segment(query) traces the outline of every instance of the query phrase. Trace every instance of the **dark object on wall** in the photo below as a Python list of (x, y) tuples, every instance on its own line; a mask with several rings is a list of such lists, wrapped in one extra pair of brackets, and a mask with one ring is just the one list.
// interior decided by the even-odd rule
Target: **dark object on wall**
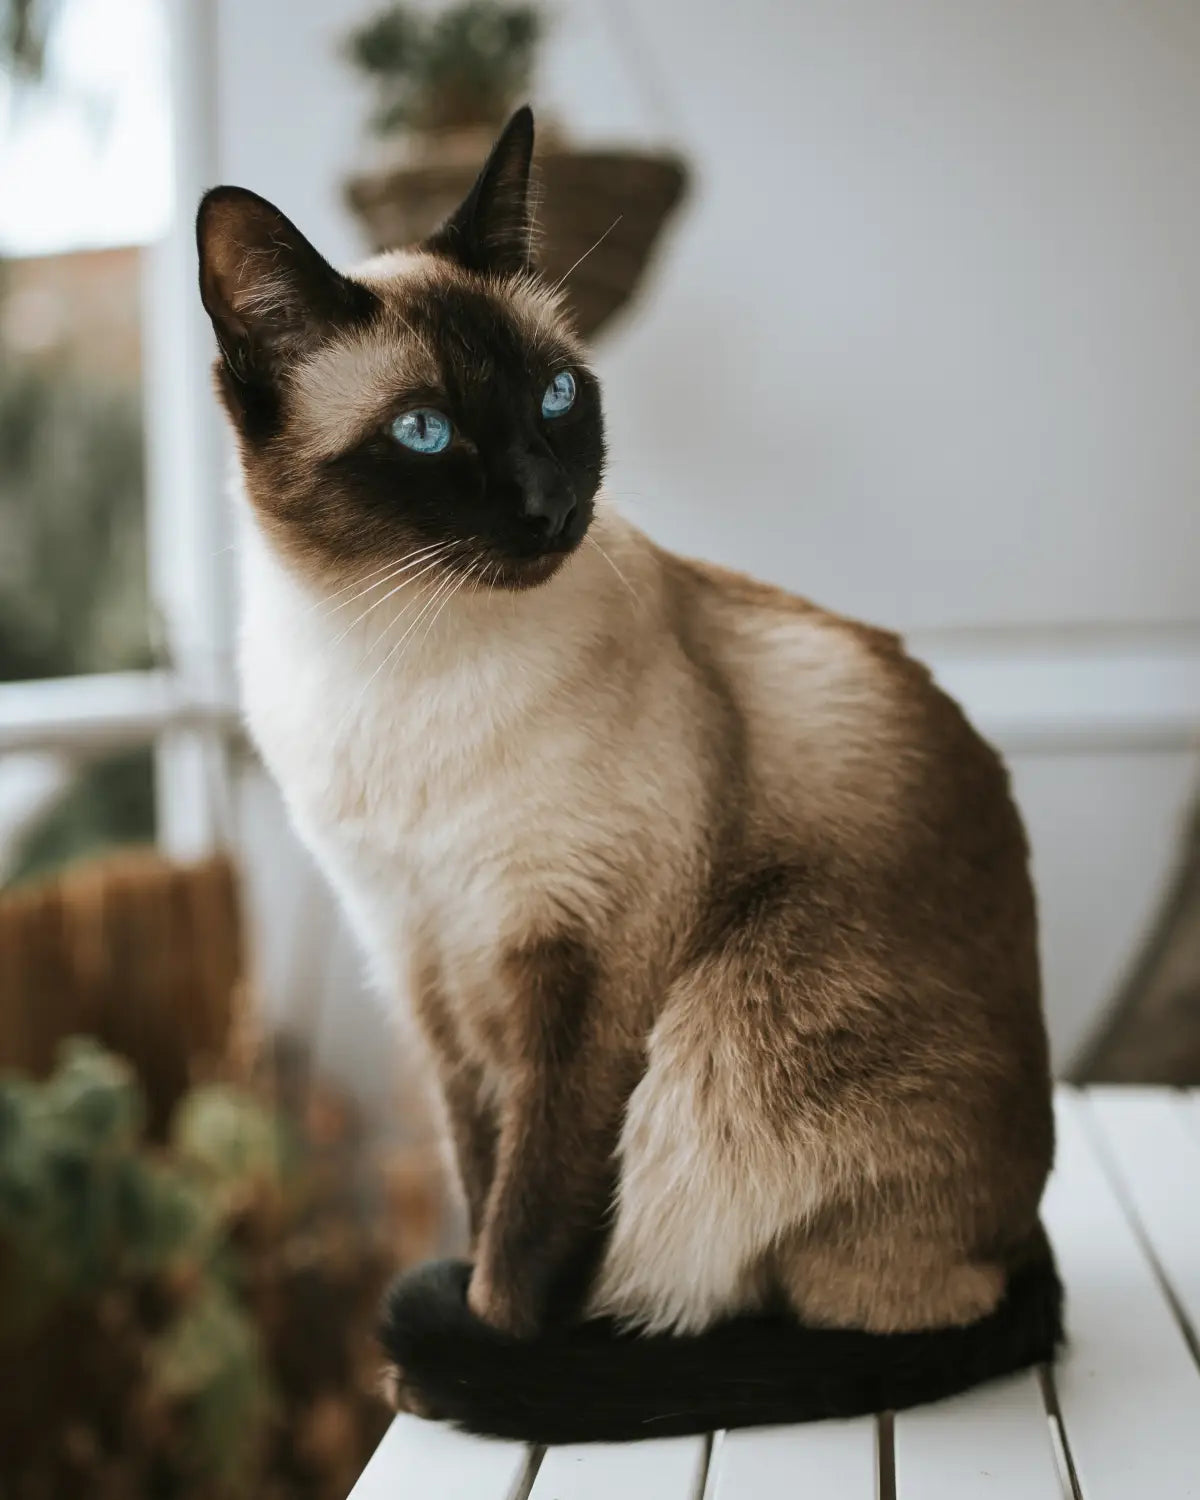
[(1073, 1071), (1075, 1082), (1151, 1083), (1180, 1086), (1200, 1084), (1200, 800), (1192, 811), (1178, 868), (1166, 898), (1140, 954), (1104, 1022)]
[[(675, 156), (622, 150), (576, 150), (555, 146), (535, 158), (539, 184), (538, 238), (541, 268), (551, 283), (562, 281), (581, 336), (590, 339), (633, 297), (650, 262), (662, 229), (683, 197), (688, 175), (682, 161)], [(366, 225), (374, 247), (380, 251), (408, 244), (428, 236), (464, 198), (490, 145), (490, 139), (466, 132), (439, 142), (431, 140), (424, 157), (410, 164), (353, 178), (347, 186), (347, 199)]]

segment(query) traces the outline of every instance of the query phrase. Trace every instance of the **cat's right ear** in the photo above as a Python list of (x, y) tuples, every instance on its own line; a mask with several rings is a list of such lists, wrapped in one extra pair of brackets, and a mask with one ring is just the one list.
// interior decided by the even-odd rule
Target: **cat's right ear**
[(527, 104), (516, 111), (503, 129), (467, 197), (436, 232), (424, 242), (427, 250), (447, 256), (473, 271), (509, 273), (527, 270), (531, 267), (533, 238), (530, 221), (530, 178), (534, 136), (534, 117)]
[(238, 381), (267, 380), (337, 328), (369, 318), (377, 305), (373, 292), (336, 272), (280, 210), (258, 195), (241, 188), (222, 185), (204, 194), (197, 217), (200, 292), (229, 373)]

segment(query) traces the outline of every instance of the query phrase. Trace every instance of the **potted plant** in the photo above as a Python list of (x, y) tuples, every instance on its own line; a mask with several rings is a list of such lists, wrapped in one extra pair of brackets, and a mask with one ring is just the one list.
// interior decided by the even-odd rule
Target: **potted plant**
[[(490, 144), (510, 111), (526, 98), (542, 27), (536, 9), (494, 0), (467, 0), (432, 17), (402, 4), (392, 4), (351, 36), (348, 49), (352, 62), (373, 81), (378, 100), (371, 126), (389, 149), (380, 166), (349, 181), (346, 195), (377, 249), (393, 248), (426, 237), (464, 198)], [(542, 188), (539, 218), (541, 265), (550, 281), (562, 280), (581, 335), (591, 338), (629, 301), (641, 280), (664, 225), (682, 197), (687, 178), (683, 163), (673, 155), (625, 149), (583, 150), (571, 146), (556, 130), (541, 128), (536, 161)]]
[(0, 67), (20, 81), (37, 81), (43, 73), (47, 40), (53, 13), (59, 0), (3, 0), (0, 10)]
[(249, 982), (240, 884), (227, 856), (181, 866), (150, 852), (107, 857), (0, 897), (0, 1492), (5, 1500), (131, 1500), (344, 1500), (386, 1426), (375, 1331), (379, 1297), (393, 1271), (429, 1255), (440, 1231), (442, 1203), (436, 1153), (422, 1143), (381, 1138), (344, 1088), (333, 1085), (298, 1038), (262, 1031)]

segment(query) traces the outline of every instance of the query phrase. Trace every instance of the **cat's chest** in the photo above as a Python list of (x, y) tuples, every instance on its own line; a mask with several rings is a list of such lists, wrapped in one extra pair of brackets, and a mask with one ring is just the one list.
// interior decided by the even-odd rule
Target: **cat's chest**
[(249, 724), (303, 831), (355, 910), (360, 924), (375, 931), (436, 933), (440, 943), (492, 944), (537, 918), (589, 841), (586, 810), (592, 800), (579, 782), (596, 774), (590, 737), (545, 695), (531, 696), (518, 673), (509, 682), (492, 679), (476, 665), (415, 684), (409, 680), (369, 682), (302, 649), (290, 653), (278, 645), (271, 651), (248, 650), (242, 661)]

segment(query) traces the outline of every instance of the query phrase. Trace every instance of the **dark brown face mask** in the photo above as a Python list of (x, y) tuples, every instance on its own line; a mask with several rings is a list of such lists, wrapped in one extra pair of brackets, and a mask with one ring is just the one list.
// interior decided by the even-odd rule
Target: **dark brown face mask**
[[(355, 279), (335, 271), (280, 211), (253, 193), (232, 186), (214, 189), (202, 200), (197, 223), (201, 294), (218, 342), (217, 387), (239, 438), (250, 498), (272, 521), (280, 540), (318, 566), (338, 568), (394, 559), (441, 544), (440, 568), (469, 571), (487, 587), (526, 587), (546, 579), (586, 534), (605, 461), (599, 385), (531, 261), (528, 190), (534, 124), (527, 108), (512, 117), (462, 205), (419, 250), (420, 273)], [(362, 345), (364, 365), (388, 339), (422, 350), (422, 379), (389, 390), (381, 412), (379, 390), (363, 388), (363, 420), (354, 440), (331, 455), (312, 442), (292, 396), (295, 372), (335, 342), (353, 371), (355, 345)], [(546, 315), (531, 321), (526, 305), (539, 296)]]

